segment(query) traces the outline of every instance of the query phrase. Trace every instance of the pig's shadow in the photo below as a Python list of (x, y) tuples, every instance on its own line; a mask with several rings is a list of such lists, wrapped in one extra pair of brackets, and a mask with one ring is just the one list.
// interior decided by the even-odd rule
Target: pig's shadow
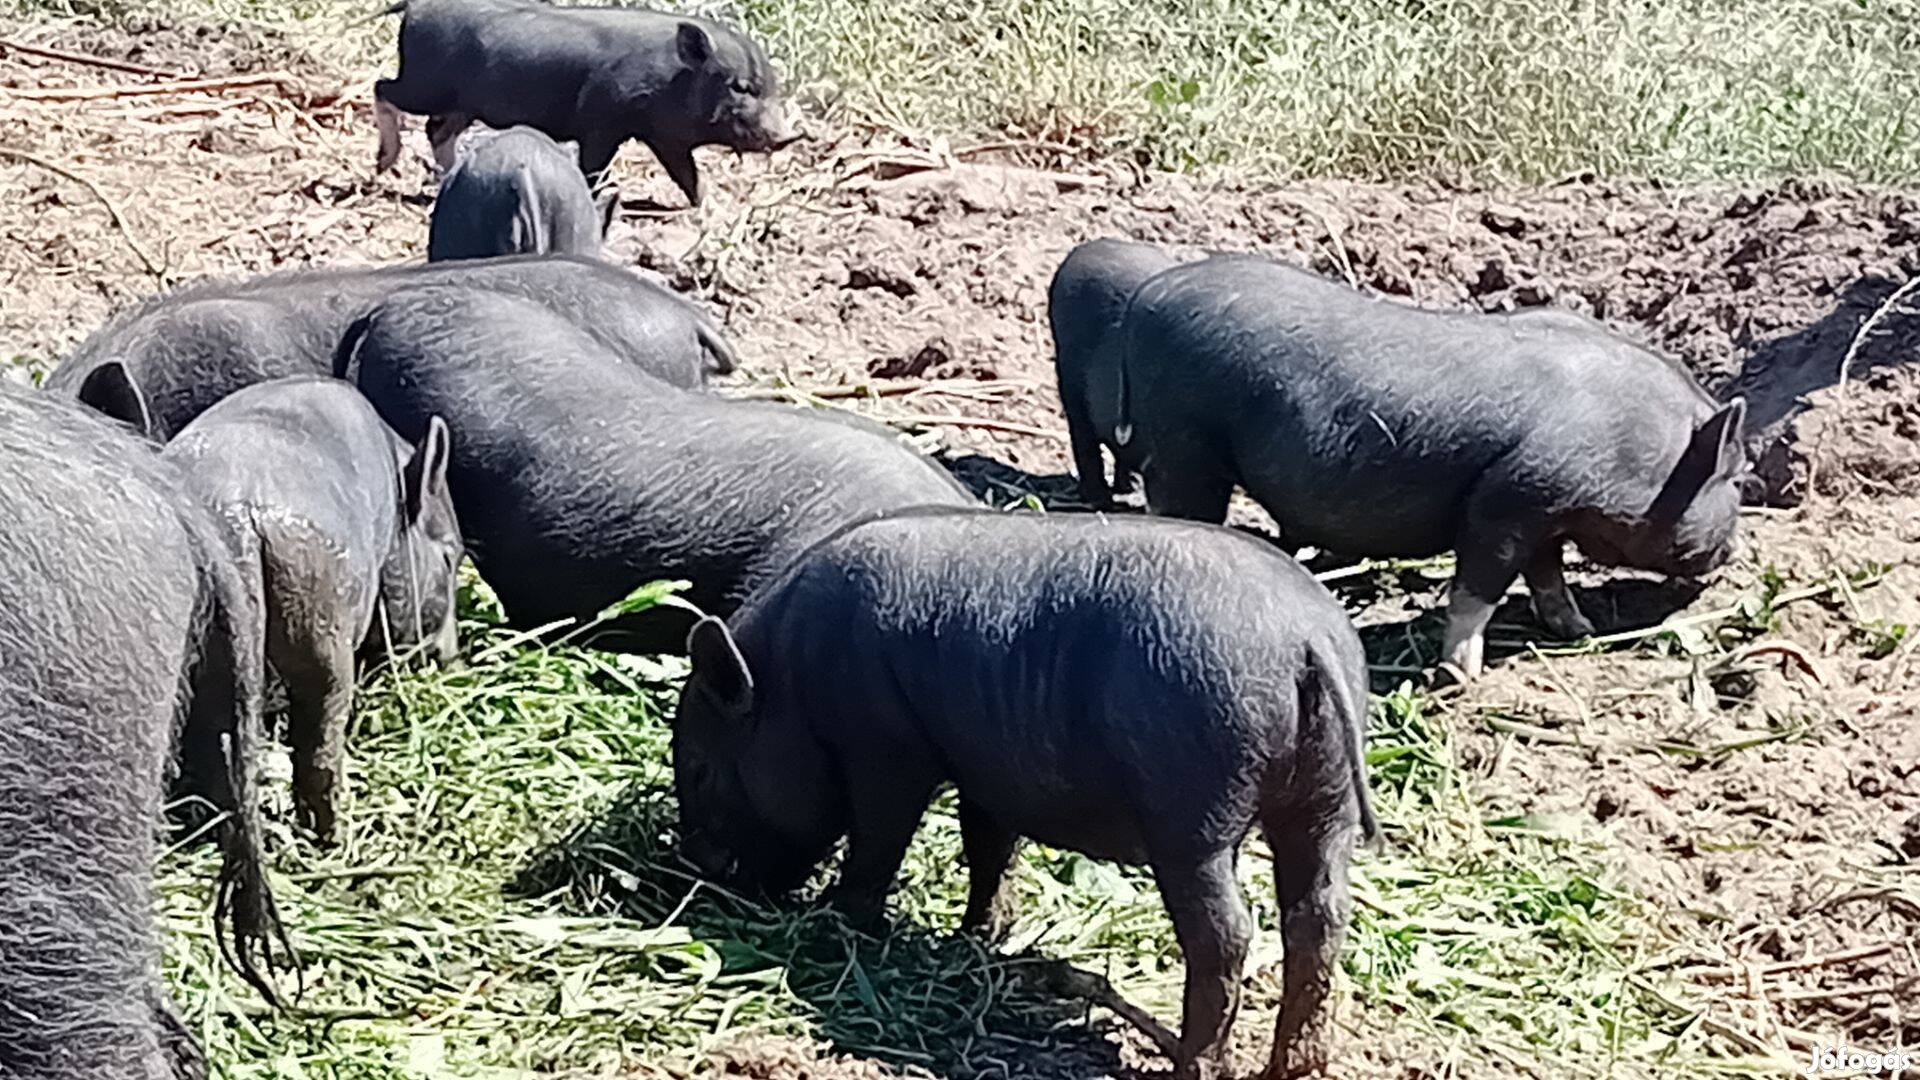
[[(1089, 513), (1093, 510), (1081, 497), (1076, 478), (1070, 473), (1044, 474), (1029, 472), (986, 455), (969, 453), (964, 455), (936, 457), (966, 488), (985, 503), (1000, 508), (1036, 504), (1049, 513)], [(1114, 506), (1105, 512), (1116, 515), (1134, 515), (1144, 513), (1137, 484), (1126, 493), (1121, 495)], [(1228, 526), (1267, 543), (1276, 543), (1275, 537), (1257, 528), (1235, 523)]]
[[(1745, 493), (1748, 501), (1772, 505), (1796, 505), (1803, 496), (1793, 462), (1798, 452), (1790, 422), (1810, 405), (1806, 396), (1837, 383), (1842, 362), (1868, 320), (1887, 303), (1904, 282), (1881, 274), (1870, 274), (1854, 280), (1839, 292), (1829, 313), (1804, 327), (1761, 341), (1738, 340), (1739, 345), (1751, 348), (1738, 371), (1716, 390), (1722, 400), (1738, 395), (1747, 399), (1748, 448), (1755, 464)], [(1910, 303), (1886, 312), (1872, 334), (1863, 339), (1848, 372), (1853, 379), (1871, 380), (1875, 369), (1910, 362), (1920, 354), (1920, 307)]]
[(973, 494), (987, 504), (998, 507), (1021, 505), (1033, 500), (1049, 512), (1085, 512), (1091, 509), (1081, 498), (1075, 477), (1069, 473), (1043, 474), (1029, 472), (986, 455), (969, 453), (955, 456), (940, 455), (936, 458)]
[(805, 1004), (814, 1034), (836, 1052), (877, 1062), (890, 1072), (962, 1078), (981, 1076), (1062, 1080), (1131, 1075), (1120, 1063), (1118, 1042), (1105, 1035), (1111, 1028), (1080, 1003), (1023, 988), (1020, 975), (1037, 967), (1037, 958), (999, 955), (970, 937), (894, 919), (892, 926), (856, 930), (819, 904), (795, 900), (748, 900), (698, 882), (675, 856), (666, 837), (675, 812), (669, 790), (638, 784), (607, 812), (537, 855), (507, 889), (519, 896), (556, 896), (575, 912), (681, 926), (721, 956), (723, 979), (785, 986)]
[[(1350, 611), (1362, 611), (1359, 631), (1371, 665), (1375, 691), (1385, 692), (1410, 679), (1416, 682), (1435, 676), (1444, 632), (1445, 580), (1413, 568), (1354, 577), (1330, 586)], [(1571, 588), (1577, 602), (1601, 635), (1654, 627), (1691, 604), (1705, 590), (1705, 582), (1616, 571)], [(1486, 660), (1490, 667), (1535, 648), (1546, 649), (1569, 645), (1535, 620), (1528, 593), (1522, 588), (1510, 592), (1496, 611), (1488, 633)], [(1382, 604), (1396, 605), (1405, 612), (1369, 620), (1365, 613)]]

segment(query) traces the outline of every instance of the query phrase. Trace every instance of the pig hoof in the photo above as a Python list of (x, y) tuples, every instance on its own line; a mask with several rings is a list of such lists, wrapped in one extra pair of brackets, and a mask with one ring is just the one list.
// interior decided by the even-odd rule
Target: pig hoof
[(1005, 915), (997, 912), (983, 919), (963, 919), (960, 928), (961, 932), (974, 937), (984, 943), (997, 944), (1004, 940), (1010, 927), (1011, 919)]
[(312, 799), (296, 799), (296, 816), (298, 823), (310, 833), (319, 846), (330, 847), (334, 845), (336, 818), (330, 803)]
[(1211, 1059), (1202, 1059), (1188, 1062), (1183, 1065), (1177, 1065), (1173, 1073), (1174, 1080), (1226, 1080), (1231, 1076), (1231, 1072), (1219, 1062)]
[(1594, 625), (1580, 611), (1545, 613), (1536, 612), (1544, 626), (1551, 632), (1565, 640), (1576, 641), (1592, 637), (1596, 632)]
[(863, 929), (871, 927), (882, 921), (885, 913), (885, 899), (867, 893), (836, 890), (829, 898), (829, 904), (849, 925)]

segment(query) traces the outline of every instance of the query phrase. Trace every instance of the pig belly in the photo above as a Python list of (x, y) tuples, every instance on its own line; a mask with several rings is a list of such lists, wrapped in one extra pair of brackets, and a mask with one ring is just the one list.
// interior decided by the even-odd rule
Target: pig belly
[(958, 785), (962, 798), (978, 804), (1006, 828), (1042, 844), (1104, 860), (1137, 865), (1147, 862), (1145, 839), (1131, 809), (1117, 792), (1048, 791), (1019, 777), (1021, 766), (1011, 763), (1000, 777), (975, 777)]

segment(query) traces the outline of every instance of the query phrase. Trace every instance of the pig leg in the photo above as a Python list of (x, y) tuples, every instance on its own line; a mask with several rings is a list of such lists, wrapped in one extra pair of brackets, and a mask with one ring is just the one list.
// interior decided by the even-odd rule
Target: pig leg
[(1474, 493), (1456, 545), (1456, 574), (1450, 588), (1442, 659), (1466, 679), (1477, 678), (1485, 668), (1485, 633), (1496, 607), (1541, 545), (1541, 531), (1506, 516), (1496, 516), (1487, 509), (1511, 505), (1518, 497), (1502, 485), (1492, 485)]
[(1564, 579), (1562, 542), (1556, 539), (1543, 545), (1528, 564), (1525, 573), (1535, 615), (1548, 630), (1565, 639), (1576, 640), (1592, 636), (1595, 628), (1580, 610)]
[(1358, 825), (1350, 816), (1312, 816), (1313, 825), (1303, 829), (1298, 815), (1280, 821), (1276, 814), (1263, 821), (1263, 832), (1272, 851), (1284, 946), (1283, 993), (1274, 1043), (1263, 1080), (1286, 1080), (1325, 1073), (1332, 1016), (1326, 1004), (1338, 955), (1351, 915), (1348, 875), (1349, 854), (1357, 840)]
[[(220, 812), (233, 812), (240, 806), (228, 753), (236, 714), (243, 708), (235, 692), (234, 644), (215, 637), (202, 657), (194, 676), (191, 703), (176, 752), (178, 771), (174, 784), (175, 794), (191, 800), (182, 807), (179, 824), (189, 831), (202, 827)], [(240, 763), (241, 768), (253, 763)]]
[(690, 206), (699, 206), (702, 198), (701, 182), (691, 146), (663, 145), (655, 143), (650, 145), (655, 155), (670, 177), (688, 199)]
[(274, 665), (287, 685), (289, 740), (291, 744), (296, 807), (302, 823), (324, 842), (334, 839), (336, 821), (335, 796), (342, 768), (345, 734), (350, 714), (355, 677), (353, 652), (343, 636), (339, 643), (298, 639), (310, 637), (303, 633), (291, 641), (282, 636), (281, 648), (274, 650)]
[(1130, 495), (1136, 490), (1137, 476), (1137, 468), (1119, 454), (1115, 454), (1114, 458), (1111, 490), (1114, 495)]
[(150, 1002), (166, 1064), (156, 1074), (163, 1077), (205, 1077), (207, 1073), (204, 1055), (197, 1039), (179, 1015), (167, 991), (156, 982), (149, 989)]
[(961, 924), (962, 930), (976, 930), (990, 940), (999, 938), (1010, 920), (1012, 899), (1008, 885), (1008, 872), (1018, 845), (1018, 834), (1005, 828), (977, 805), (961, 798), (959, 812), (964, 856), (969, 870), (969, 899)]
[(457, 138), (477, 119), (473, 115), (461, 113), (434, 114), (427, 122), (425, 128), (437, 166), (443, 174), (453, 167), (457, 153)]
[(1209, 467), (1183, 463), (1172, 455), (1152, 454), (1142, 467), (1147, 507), (1150, 514), (1214, 523), (1224, 523), (1235, 482)]
[(620, 140), (596, 136), (581, 136), (577, 143), (579, 165), (590, 186), (596, 193), (604, 189), (611, 191), (612, 187), (606, 181), (606, 175), (620, 144)]
[(402, 111), (386, 99), (383, 89), (391, 80), (382, 80), (376, 84), (374, 110), (374, 116), (378, 132), (378, 147), (375, 169), (375, 173), (383, 173), (391, 169), (397, 162), (401, 149), (401, 131), (404, 118)]
[(1457, 577), (1449, 592), (1447, 619), (1442, 652), (1443, 663), (1450, 665), (1465, 679), (1476, 679), (1485, 669), (1485, 632), (1497, 605), (1497, 600), (1484, 600), (1461, 586)]
[[(1082, 500), (1093, 510), (1106, 510), (1112, 506), (1112, 493), (1106, 478), (1106, 466), (1099, 439), (1075, 394), (1063, 394), (1063, 409), (1067, 423), (1074, 467)], [(1116, 469), (1116, 482), (1124, 478)]]
[(887, 896), (913, 836), (938, 784), (934, 777), (909, 775), (899, 764), (880, 761), (848, 762), (849, 798), (852, 820), (846, 858), (830, 902), (854, 923), (869, 922), (883, 912)]
[(1197, 863), (1190, 858), (1153, 861), (1152, 869), (1170, 915), (1186, 966), (1180, 1054), (1174, 1063), (1176, 1080), (1199, 1080), (1224, 1075), (1231, 1027), (1240, 1002), (1240, 981), (1253, 925), (1235, 874), (1237, 847), (1205, 854)]

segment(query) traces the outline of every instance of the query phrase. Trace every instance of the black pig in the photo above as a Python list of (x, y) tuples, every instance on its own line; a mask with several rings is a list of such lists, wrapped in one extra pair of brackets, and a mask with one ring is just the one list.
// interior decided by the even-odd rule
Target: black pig
[(462, 141), (458, 160), (443, 179), (433, 208), (429, 236), (429, 261), (484, 258), (507, 255), (560, 253), (594, 257), (600, 255), (603, 224), (591, 191), (577, 166), (577, 147), (562, 146), (534, 128), (518, 127), (501, 132), (472, 135)]
[[(1054, 342), (1058, 391), (1068, 426), (1073, 457), (1082, 499), (1095, 509), (1110, 508), (1113, 493), (1130, 491), (1137, 463), (1121, 455), (1115, 442), (1121, 338), (1118, 331), (1128, 303), (1135, 290), (1151, 276), (1177, 264), (1175, 259), (1155, 246), (1114, 239), (1099, 239), (1075, 246), (1057, 270), (1049, 289), (1049, 320)], [(1109, 489), (1101, 450), (1103, 446), (1115, 452), (1114, 485)]]
[(525, 298), (568, 320), (627, 361), (676, 386), (701, 387), (709, 375), (734, 371), (735, 355), (710, 318), (694, 304), (623, 269), (590, 258), (557, 255), (516, 257), (437, 264), (289, 272), (236, 281), (209, 281), (157, 296), (118, 316), (79, 345), (46, 380), (47, 389), (82, 400), (126, 422), (141, 423), (114, 394), (115, 379), (93, 380), (101, 366), (121, 363), (146, 403), (151, 433), (163, 441), (224, 396), (253, 383), (294, 375), (331, 373), (339, 343), (350, 324), (395, 291), (417, 285), (452, 284)]
[(266, 612), (265, 657), (286, 687), (297, 810), (323, 840), (335, 835), (335, 794), (355, 689), (357, 656), (374, 661), (392, 651), (424, 647), (439, 659), (450, 659), (456, 648), (454, 598), (462, 544), (445, 478), (449, 449), (446, 426), (434, 419), (418, 447), (403, 445), (352, 385), (330, 377), (300, 376), (250, 386), (222, 400), (187, 426), (164, 450), (164, 456), (181, 464), (192, 487), (217, 513), (250, 573), (259, 575)]
[(175, 1016), (160, 980), (152, 887), (166, 785), (180, 756), (193, 790), (231, 813), (219, 830), (223, 854), (215, 922), (227, 952), (242, 974), (266, 994), (279, 926), (263, 874), (252, 771), (261, 722), (258, 604), (224, 547), (216, 524), (149, 444), (74, 405), (0, 380), (0, 835), (0, 1073), (63, 1080), (147, 1080), (204, 1075), (198, 1044)]
[(701, 202), (700, 176), (692, 152), (697, 147), (716, 144), (743, 151), (773, 151), (797, 139), (780, 99), (777, 77), (761, 48), (743, 33), (708, 20), (637, 9), (557, 6), (535, 0), (406, 0), (390, 10), (405, 12), (399, 35), (399, 74), (375, 84), (375, 110), (380, 136), (377, 171), (385, 171), (398, 160), (401, 113), (430, 116), (428, 134), (442, 168), (452, 165), (452, 141), (475, 120), (499, 129), (522, 124), (580, 145), (579, 166), (597, 187), (620, 144), (632, 138), (647, 144), (691, 204)]
[(1364, 556), (1419, 557), (1454, 549), (1458, 568), (1450, 593), (1444, 659), (1470, 678), (1484, 667), (1484, 631), (1499, 600), (1522, 573), (1547, 629), (1574, 638), (1593, 633), (1562, 578), (1562, 546), (1570, 539), (1595, 561), (1688, 576), (1709, 572), (1727, 560), (1737, 524), (1744, 402), (1717, 404), (1675, 363), (1568, 311), (1491, 315), (1435, 313), (1369, 297), (1301, 270), (1256, 258), (1215, 258), (1165, 271), (1137, 290), (1127, 316), (1118, 440), (1141, 461), (1150, 511), (1202, 520), (1221, 521), (1236, 483), (1269, 511), (1289, 542)]
[[(588, 336), (533, 303), (472, 290), (441, 288), (400, 293), (361, 322), (341, 360), (382, 415), (403, 437), (418, 439), (431, 415), (444, 416), (454, 436), (449, 482), (469, 551), (515, 626), (529, 629), (594, 615), (643, 584), (660, 579), (687, 579), (690, 601), (707, 611), (728, 612), (807, 544), (849, 522), (877, 512), (923, 504), (969, 505), (972, 498), (948, 473), (883, 430), (852, 417), (828, 418), (790, 407), (736, 402), (674, 389), (615, 358)], [(689, 620), (669, 609), (618, 620), (598, 630), (598, 644), (644, 652), (678, 650)]]
[(1272, 848), (1285, 944), (1284, 995), (1268, 1077), (1293, 1077), (1325, 1062), (1327, 1019), (1323, 1004), (1349, 916), (1348, 861), (1357, 836), (1374, 832), (1364, 781), (1365, 656), (1340, 605), (1292, 560), (1263, 542), (1218, 527), (1140, 518), (919, 510), (853, 526), (809, 549), (725, 623), (702, 619), (688, 639), (693, 665), (673, 728), (673, 757), (686, 854), (707, 874), (780, 891), (797, 885), (842, 836), (850, 837), (835, 899), (856, 918), (879, 910), (924, 810), (941, 784), (955, 784), (971, 889), (964, 924), (992, 928), (1018, 837), (1152, 868), (1188, 964), (1177, 1076), (1195, 1076), (1225, 1055), (1252, 925), (1234, 872), (1242, 840), (1257, 825)]

